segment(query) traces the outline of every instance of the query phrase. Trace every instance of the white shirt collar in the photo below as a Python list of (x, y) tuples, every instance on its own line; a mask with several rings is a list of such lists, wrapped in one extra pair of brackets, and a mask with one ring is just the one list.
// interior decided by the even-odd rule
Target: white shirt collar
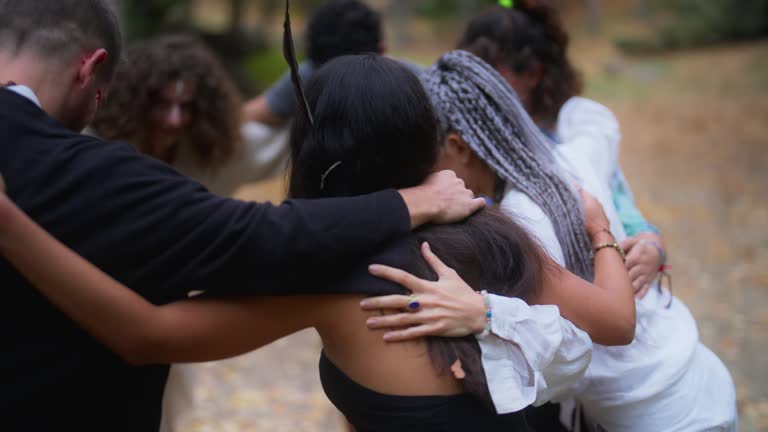
[(42, 108), (39, 100), (36, 95), (32, 89), (26, 86), (22, 85), (14, 85), (6, 87), (7, 89), (16, 93), (26, 98), (32, 102), (39, 107)]

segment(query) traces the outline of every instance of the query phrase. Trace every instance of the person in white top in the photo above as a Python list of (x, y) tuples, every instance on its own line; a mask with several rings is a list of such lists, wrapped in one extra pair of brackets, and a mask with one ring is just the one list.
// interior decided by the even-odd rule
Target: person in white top
[(182, 173), (204, 184), (210, 191), (220, 195), (231, 195), (241, 184), (269, 178), (282, 174), (286, 168), (288, 155), (287, 132), (285, 128), (274, 129), (266, 125), (241, 119), (241, 99), (239, 91), (216, 55), (194, 36), (183, 34), (169, 34), (154, 37), (140, 42), (129, 48), (125, 61), (118, 66), (115, 79), (106, 98), (86, 132), (106, 139), (128, 142), (143, 153), (168, 163)]
[[(443, 167), (453, 166), (473, 190), (486, 193), (502, 190), (499, 203), (534, 235), (555, 261), (569, 268), (575, 259), (564, 236), (575, 234), (542, 197), (541, 184), (555, 195), (557, 187), (533, 178), (518, 155), (525, 149), (535, 149), (538, 163), (553, 167), (563, 179), (571, 179), (593, 194), (604, 206), (615, 241), (609, 248), (626, 236), (617, 213), (611, 202), (610, 181), (618, 152), (618, 126), (611, 112), (595, 102), (578, 98), (568, 101), (560, 114), (557, 133), (565, 139), (556, 152), (545, 155), (546, 139), (538, 130), (502, 77), (486, 63), (468, 52), (457, 51), (444, 55), (427, 73), (426, 82), (441, 118), (446, 136), (442, 153)], [(718, 358), (699, 341), (696, 323), (683, 303), (668, 292), (652, 290), (642, 299), (636, 300), (637, 321), (634, 340), (627, 346), (606, 347), (595, 339), (592, 361), (584, 377), (573, 387), (544, 393), (555, 400), (576, 399), (589, 419), (609, 431), (666, 431), (735, 430), (737, 422), (734, 388), (729, 372)], [(493, 297), (492, 339), (480, 341), (486, 375), (496, 408), (502, 413), (513, 407), (508, 401), (515, 385), (506, 372), (517, 359), (505, 352), (503, 340), (509, 339), (513, 311), (502, 298)], [(426, 326), (433, 322), (429, 311), (423, 310), (418, 313), (391, 317), (381, 325), (396, 326), (402, 316)], [(482, 181), (489, 175), (497, 180), (495, 184)], [(451, 319), (443, 317), (444, 326), (449, 327)], [(433, 292), (439, 299), (450, 294)], [(568, 311), (561, 307), (564, 316), (568, 318)], [(585, 295), (583, 302), (592, 301)]]
[[(509, 370), (509, 376), (514, 382), (515, 390), (521, 398), (536, 397), (535, 392), (547, 388), (551, 391), (558, 387), (568, 388), (582, 374), (589, 360), (591, 344), (583, 331), (579, 330), (559, 316), (558, 308), (553, 306), (530, 307), (520, 300), (514, 300), (508, 304), (518, 310), (508, 330), (516, 330), (523, 333), (519, 338), (509, 337), (517, 342), (510, 351), (511, 355), (517, 355), (514, 370)], [(541, 291), (532, 296), (536, 299), (564, 298), (562, 304), (574, 304), (574, 294), (590, 293), (596, 300), (595, 308), (585, 308), (580, 314), (574, 314), (582, 326), (591, 330), (592, 337), (607, 344), (623, 344), (631, 340), (634, 332), (634, 308), (632, 307), (631, 287), (618, 255), (609, 251), (596, 256), (596, 284), (593, 285), (550, 263), (537, 267), (547, 271), (544, 274), (534, 274), (531, 280), (538, 278), (543, 280)], [(107, 290), (119, 296), (131, 292), (113, 281), (108, 281), (103, 274), (98, 277), (96, 269), (85, 270), (89, 266), (71, 252), (58, 251), (68, 254), (73, 266), (64, 265), (55, 272), (45, 265), (46, 260), (23, 262), (31, 266), (26, 268), (27, 274), (44, 275), (48, 282), (41, 284), (70, 300), (75, 297), (63, 293), (64, 287), (82, 293), (103, 293), (99, 280), (110, 286)], [(594, 199), (586, 199), (588, 230), (591, 232), (592, 241), (605, 241), (607, 234), (599, 228), (608, 224), (602, 209)], [(154, 316), (154, 307), (136, 296), (124, 303), (114, 298), (115, 303), (109, 303), (117, 308), (127, 307), (141, 320)], [(419, 125), (434, 135), (437, 129), (426, 94), (415, 76), (403, 75), (412, 82), (412, 88), (421, 93), (426, 104), (420, 105), (431, 125)], [(74, 313), (86, 326), (96, 323), (103, 329), (105, 318), (116, 319), (119, 323), (127, 315), (107, 313), (95, 320), (81, 308), (73, 308)], [(606, 329), (582, 317), (588, 315), (587, 309), (605, 312), (616, 324)], [(423, 153), (430, 163), (420, 164), (427, 174), (435, 160), (437, 140), (420, 140), (429, 150)], [(25, 242), (19, 233), (21, 229), (10, 228), (6, 230), (14, 234), (15, 244), (29, 247), (11, 248), (7, 251), (12, 254), (15, 250), (29, 253), (34, 242)], [(488, 324), (484, 317), (469, 326), (475, 333), (489, 333), (483, 328)], [(108, 332), (109, 343), (124, 347), (125, 342), (119, 335)], [(186, 325), (173, 326), (177, 330), (171, 332), (187, 341)], [(455, 279), (455, 274), (447, 274), (435, 283), (448, 289), (445, 281)], [(152, 327), (162, 332), (168, 329), (167, 323), (154, 322)], [(484, 298), (470, 291), (471, 297), (481, 300), (480, 308), (485, 314)], [(221, 319), (231, 323), (231, 311), (222, 311)], [(179, 314), (174, 316), (182, 320), (195, 319), (187, 314)], [(264, 318), (261, 314), (248, 313), (247, 318)], [(517, 401), (519, 409), (533, 401)], [(87, 273), (97, 278), (89, 281), (82, 280)], [(250, 334), (253, 327), (250, 323), (242, 327)], [(44, 251), (36, 248), (36, 252), (24, 256), (44, 256), (36, 254)], [(603, 286), (614, 286), (619, 288), (613, 290), (604, 289)], [(252, 348), (248, 340), (237, 341)], [(534, 246), (529, 249), (539, 256), (538, 249)], [(17, 221), (25, 219), (16, 211)], [(73, 283), (57, 284), (65, 279)], [(185, 303), (199, 305), (204, 301)], [(423, 299), (425, 305), (429, 304), (428, 297)], [(27, 218), (26, 228), (32, 228)], [(557, 346), (568, 344), (563, 350)], [(41, 234), (39, 227), (32, 230)], [(164, 355), (151, 350), (153, 355)], [(317, 299), (312, 299), (316, 309)], [(240, 304), (239, 300), (233, 300), (233, 303)], [(503, 268), (511, 272), (514, 268)], [(168, 350), (175, 356), (175, 350)], [(205, 342), (210, 349), (210, 341)], [(50, 238), (46, 242), (52, 244)]]
[[(571, 99), (581, 94), (583, 85), (581, 76), (568, 57), (569, 36), (563, 24), (557, 9), (546, 2), (527, 0), (518, 0), (511, 7), (491, 6), (469, 21), (458, 47), (473, 53), (494, 67), (516, 92), (526, 110), (554, 147), (564, 141), (558, 132), (559, 115)], [(627, 253), (626, 265), (638, 297), (643, 297), (650, 288), (658, 284), (666, 265), (666, 253), (659, 229), (648, 222), (636, 205), (630, 188), (617, 161), (616, 165), (606, 165), (610, 172), (609, 188), (611, 193), (610, 197), (619, 215), (623, 227), (628, 237), (620, 243)], [(616, 157), (618, 152), (597, 147), (596, 151)], [(580, 109), (589, 110), (595, 108), (579, 103)], [(600, 118), (600, 109), (595, 113), (598, 123)]]

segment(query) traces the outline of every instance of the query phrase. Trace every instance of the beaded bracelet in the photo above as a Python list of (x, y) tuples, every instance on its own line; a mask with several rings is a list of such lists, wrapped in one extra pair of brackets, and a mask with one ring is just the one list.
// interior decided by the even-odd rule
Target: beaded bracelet
[(490, 334), (492, 326), (492, 307), (490, 299), (487, 290), (483, 290), (479, 292), (483, 299), (486, 307), (486, 311), (485, 315), (486, 319), (486, 323), (484, 328), (482, 332), (476, 335), (477, 338), (482, 339), (486, 337)]
[(611, 243), (603, 243), (596, 245), (592, 253), (592, 259), (594, 259), (596, 253), (605, 248), (612, 248), (616, 250), (620, 255), (623, 262), (626, 262), (626, 256), (624, 251), (618, 243), (615, 242)]

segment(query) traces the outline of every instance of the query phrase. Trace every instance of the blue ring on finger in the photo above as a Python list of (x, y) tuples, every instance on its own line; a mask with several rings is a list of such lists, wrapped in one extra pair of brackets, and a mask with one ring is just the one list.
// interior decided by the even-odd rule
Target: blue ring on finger
[(420, 307), (421, 306), (415, 295), (411, 295), (409, 300), (408, 308), (412, 311), (417, 311)]

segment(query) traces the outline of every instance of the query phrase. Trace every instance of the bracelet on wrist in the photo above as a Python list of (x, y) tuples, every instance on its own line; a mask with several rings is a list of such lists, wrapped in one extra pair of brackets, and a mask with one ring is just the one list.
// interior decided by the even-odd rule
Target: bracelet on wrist
[(594, 259), (596, 254), (601, 250), (607, 248), (611, 248), (616, 250), (619, 254), (622, 260), (622, 262), (626, 262), (626, 255), (624, 251), (618, 243), (613, 242), (611, 243), (601, 243), (595, 246), (592, 252), (591, 256), (594, 261)]
[(483, 298), (486, 309), (485, 315), (486, 321), (485, 327), (481, 333), (476, 334), (476, 338), (482, 339), (486, 337), (490, 334), (492, 326), (492, 307), (491, 303), (490, 298), (486, 290), (479, 291), (479, 293)]

